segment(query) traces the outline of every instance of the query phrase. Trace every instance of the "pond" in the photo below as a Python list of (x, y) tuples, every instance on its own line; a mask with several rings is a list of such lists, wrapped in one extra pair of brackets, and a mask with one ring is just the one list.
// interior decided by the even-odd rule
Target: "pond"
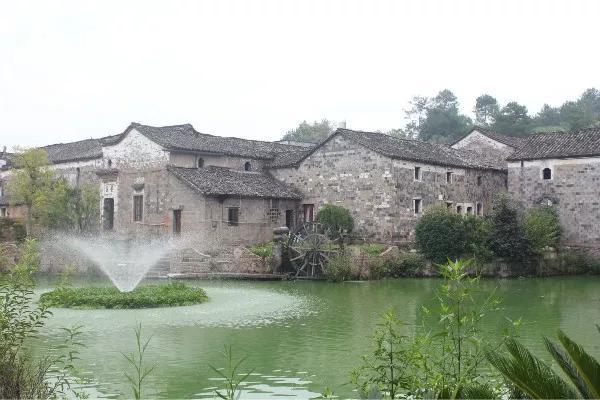
[[(342, 397), (356, 397), (352, 387), (347, 384), (350, 371), (360, 363), (360, 356), (367, 352), (371, 342), (369, 338), (382, 312), (393, 308), (402, 320), (410, 324), (418, 323), (419, 310), (424, 306), (431, 305), (434, 292), (440, 281), (436, 279), (404, 279), (386, 281), (333, 283), (321, 282), (276, 282), (188, 281), (189, 284), (205, 288), (210, 298), (208, 303), (187, 307), (139, 310), (75, 310), (55, 309), (41, 335), (42, 346), (57, 345), (64, 336), (60, 328), (81, 324), (86, 347), (81, 351), (80, 376), (90, 378), (89, 389), (94, 397), (131, 397), (124, 373), (128, 366), (121, 354), (131, 352), (135, 347), (134, 327), (141, 322), (144, 336), (152, 335), (146, 359), (159, 365), (145, 385), (146, 395), (154, 397), (189, 398), (214, 397), (214, 388), (221, 385), (208, 365), (224, 366), (223, 345), (231, 345), (236, 357), (249, 356), (243, 367), (255, 370), (244, 385), (243, 398), (272, 398), (279, 397), (308, 398), (315, 397), (327, 387)], [(560, 326), (596, 356), (600, 356), (600, 337), (593, 324), (600, 323), (600, 278), (586, 276), (481, 281), (485, 291), (497, 290), (505, 308), (503, 314), (512, 319), (522, 317), (524, 324), (520, 331), (521, 339), (539, 355), (545, 356), (542, 335), (553, 335)], [(487, 328), (500, 330), (499, 325), (502, 318), (486, 320)], [(49, 282), (41, 282), (40, 291), (51, 286)]]

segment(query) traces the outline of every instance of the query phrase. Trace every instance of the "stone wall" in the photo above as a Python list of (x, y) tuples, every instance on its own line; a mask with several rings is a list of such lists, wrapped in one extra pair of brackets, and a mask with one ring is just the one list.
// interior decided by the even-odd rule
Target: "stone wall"
[(476, 130), (473, 130), (471, 133), (452, 145), (451, 148), (471, 150), (482, 152), (492, 152), (502, 157), (502, 159), (506, 159), (514, 150), (512, 147), (494, 140), (484, 135)]
[[(509, 163), (508, 176), (509, 192), (527, 208), (537, 204), (553, 204), (558, 208), (561, 224), (563, 228), (563, 242), (568, 245), (600, 247), (600, 158), (584, 158), (580, 159), (556, 159), (515, 162)], [(549, 168), (552, 172), (552, 179), (544, 180), (542, 174), (543, 168)]]
[(169, 159), (169, 164), (179, 167), (192, 168), (197, 167), (199, 157), (203, 160), (205, 166), (214, 166), (228, 168), (234, 170), (244, 171), (246, 162), (249, 162), (252, 171), (262, 171), (265, 165), (264, 160), (262, 160), (240, 157), (212, 155), (198, 153), (182, 152), (170, 152)]
[[(414, 214), (414, 199), (421, 199), (421, 209), (440, 203), (446, 203), (455, 209), (459, 205), (465, 213), (468, 207), (475, 213), (477, 203), (481, 203), (481, 211), (485, 214), (489, 208), (493, 194), (506, 188), (506, 173), (499, 171), (485, 171), (443, 167), (420, 163), (390, 159), (343, 138), (338, 136), (329, 141), (300, 164), (299, 168), (285, 168), (271, 170), (272, 175), (298, 189), (303, 195), (303, 204), (314, 204), (316, 209), (328, 203), (341, 205), (349, 209), (355, 220), (355, 234), (366, 239), (390, 242), (413, 240), (415, 223), (422, 213)], [(415, 167), (420, 167), (422, 179), (415, 181)], [(446, 183), (446, 172), (452, 172), (452, 183)]]

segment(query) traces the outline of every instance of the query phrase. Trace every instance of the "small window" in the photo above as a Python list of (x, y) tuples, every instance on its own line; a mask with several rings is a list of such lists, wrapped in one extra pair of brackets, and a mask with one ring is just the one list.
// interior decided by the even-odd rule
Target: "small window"
[(551, 180), (552, 178), (552, 172), (550, 168), (544, 168), (542, 173), (544, 181), (545, 180)]
[(177, 210), (173, 210), (173, 233), (177, 235), (181, 234), (182, 220), (182, 211), (183, 210), (179, 209)]
[(268, 211), (268, 219), (270, 223), (278, 223), (280, 218), (281, 213), (279, 209), (277, 208), (270, 208)]
[(466, 213), (468, 214), (472, 214), (473, 212), (472, 206), (471, 208), (470, 206), (466, 208)]
[(239, 223), (239, 207), (230, 207), (232, 208), (228, 208), (228, 225), (233, 226), (237, 226)]
[(135, 222), (139, 222), (143, 220), (143, 195), (134, 195), (133, 198), (133, 219)]
[(520, 161), (520, 167), (523, 168), (524, 166), (524, 161)]
[(413, 206), (414, 214), (416, 215), (421, 213), (422, 205), (422, 200), (420, 199), (413, 199)]
[(462, 206), (458, 205), (456, 208), (456, 213), (458, 214), (462, 214)]
[(446, 202), (446, 206), (448, 210), (449, 209), (452, 207), (453, 203), (454, 202)]
[(246, 162), (244, 165), (244, 170), (247, 171), (251, 171), (252, 169), (251, 163), (250, 162)]
[(200, 168), (204, 167), (204, 159), (199, 157), (197, 160), (197, 167)]
[(446, 182), (448, 183), (452, 183), (453, 179), (453, 173), (451, 172), (446, 172)]
[(476, 215), (481, 216), (482, 214), (482, 204), (480, 203), (476, 203)]
[(304, 204), (303, 207), (304, 222), (313, 222), (314, 220), (314, 204)]
[(1, 198), (4, 194), (3, 184), (4, 183), (0, 182), (0, 196)]
[(108, 168), (111, 168), (112, 166), (112, 160), (110, 159), (108, 159)]
[(1, 208), (0, 209), (0, 217), (6, 217), (7, 215), (6, 209), (7, 208), (3, 207)]
[(477, 186), (481, 186), (482, 182), (482, 178), (481, 176), (477, 176)]
[(414, 180), (417, 181), (421, 181), (421, 168), (419, 167), (414, 167)]

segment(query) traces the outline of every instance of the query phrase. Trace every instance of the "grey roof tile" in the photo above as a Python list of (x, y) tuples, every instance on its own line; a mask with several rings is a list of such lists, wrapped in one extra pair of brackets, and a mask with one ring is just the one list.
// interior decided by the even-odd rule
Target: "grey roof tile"
[(451, 146), (457, 143), (469, 135), (474, 131), (477, 131), (491, 139), (511, 147), (515, 149), (519, 148), (526, 142), (527, 138), (525, 137), (517, 137), (509, 135), (503, 134), (489, 130), (480, 126), (474, 126), (467, 134), (454, 142)]
[(600, 156), (600, 128), (591, 128), (575, 132), (567, 133), (559, 132), (534, 134), (530, 136), (522, 147), (514, 152), (507, 160), (526, 160), (556, 158), (587, 157)]
[(168, 169), (172, 174), (184, 183), (196, 191), (204, 195), (217, 197), (224, 196), (232, 196), (254, 198), (273, 198), (300, 199), (301, 195), (284, 183), (277, 180), (269, 175), (253, 172), (248, 172), (236, 171), (220, 167), (216, 167), (212, 166), (204, 168), (186, 168), (169, 166)]

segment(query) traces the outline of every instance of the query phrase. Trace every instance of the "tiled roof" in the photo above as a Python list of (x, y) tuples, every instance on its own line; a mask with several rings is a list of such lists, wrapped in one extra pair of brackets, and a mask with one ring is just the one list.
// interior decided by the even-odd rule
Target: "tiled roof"
[(273, 159), (279, 153), (291, 150), (296, 150), (300, 147), (273, 142), (251, 140), (232, 137), (225, 137), (215, 136), (198, 132), (189, 124), (178, 125), (159, 127), (153, 127), (136, 123), (132, 123), (122, 135), (123, 138), (130, 130), (135, 129), (148, 138), (158, 144), (170, 150), (182, 150), (203, 152), (245, 157), (257, 159)]
[(493, 140), (506, 145), (512, 147), (516, 149), (522, 146), (528, 138), (517, 137), (503, 134), (496, 132), (491, 131), (485, 128), (478, 126), (474, 126), (467, 134), (458, 140), (451, 144), (451, 146), (459, 142), (463, 139), (469, 135), (474, 131), (476, 131)]
[(436, 165), (465, 168), (506, 170), (506, 166), (502, 159), (470, 151), (455, 149), (445, 145), (431, 143), (423, 141), (397, 138), (383, 133), (358, 131), (339, 128), (320, 144), (307, 153), (303, 158), (296, 162), (296, 166), (325, 143), (338, 135), (353, 141), (375, 152), (391, 158), (426, 163)]
[(576, 132), (566, 133), (559, 132), (534, 134), (530, 136), (522, 147), (514, 152), (507, 160), (526, 160), (556, 158), (587, 157), (600, 156), (600, 128), (591, 128)]
[(173, 167), (167, 167), (172, 174), (184, 183), (196, 191), (204, 195), (217, 197), (224, 196), (230, 196), (254, 198), (273, 198), (300, 199), (301, 197), (297, 192), (288, 186), (269, 175), (252, 172), (235, 171), (221, 167), (191, 168)]
[(304, 148), (300, 150), (289, 150), (284, 152), (278, 153), (275, 157), (266, 167), (273, 168), (281, 168), (297, 166), (306, 156), (312, 152), (312, 148)]
[(64, 162), (86, 160), (98, 158), (102, 158), (102, 145), (100, 139), (87, 139), (85, 140), (67, 143), (62, 143), (45, 146), (43, 148), (47, 153), (49, 161), (54, 164)]

